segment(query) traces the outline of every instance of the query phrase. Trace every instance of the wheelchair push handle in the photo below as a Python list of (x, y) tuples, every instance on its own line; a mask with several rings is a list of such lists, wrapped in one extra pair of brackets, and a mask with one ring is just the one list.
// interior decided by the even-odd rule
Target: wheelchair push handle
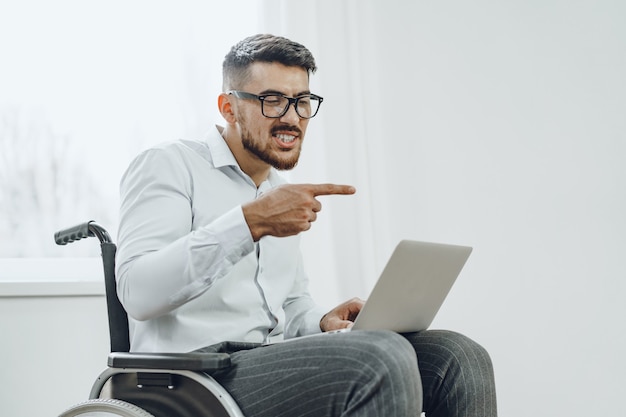
[(88, 221), (56, 232), (54, 236), (57, 245), (65, 245), (69, 243), (73, 243), (75, 241), (94, 236), (98, 237), (101, 243), (110, 243), (111, 239), (109, 233), (101, 226), (93, 221)]

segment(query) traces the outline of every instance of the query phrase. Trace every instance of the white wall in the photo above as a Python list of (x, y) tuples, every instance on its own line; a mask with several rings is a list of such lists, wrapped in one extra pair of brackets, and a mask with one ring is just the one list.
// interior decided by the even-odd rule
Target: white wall
[[(48, 260), (38, 260), (44, 267), (34, 275), (29, 273), (15, 274), (12, 279), (7, 278), (8, 272), (17, 270), (16, 262), (0, 261), (0, 331), (2, 338), (0, 345), (0, 356), (3, 360), (0, 375), (0, 415), (8, 417), (43, 417), (56, 416), (72, 405), (87, 400), (91, 386), (97, 377), (106, 367), (109, 343), (101, 265), (95, 260), (73, 262), (74, 271), (64, 269), (60, 262)], [(21, 271), (34, 271), (33, 266), (21, 266)]]

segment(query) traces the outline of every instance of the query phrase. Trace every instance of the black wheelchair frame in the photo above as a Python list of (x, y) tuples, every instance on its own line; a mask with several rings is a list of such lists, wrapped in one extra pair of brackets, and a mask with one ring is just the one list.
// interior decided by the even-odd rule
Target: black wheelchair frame
[(86, 416), (98, 412), (127, 417), (245, 417), (235, 401), (224, 388), (215, 381), (211, 374), (231, 366), (230, 355), (224, 352), (206, 353), (146, 353), (130, 352), (128, 315), (117, 297), (115, 271), (115, 257), (117, 248), (107, 231), (93, 220), (56, 232), (54, 241), (60, 246), (93, 236), (99, 238), (103, 264), (111, 350), (107, 360), (108, 367), (98, 377), (92, 387), (88, 400), (72, 407), (63, 413), (60, 417)]

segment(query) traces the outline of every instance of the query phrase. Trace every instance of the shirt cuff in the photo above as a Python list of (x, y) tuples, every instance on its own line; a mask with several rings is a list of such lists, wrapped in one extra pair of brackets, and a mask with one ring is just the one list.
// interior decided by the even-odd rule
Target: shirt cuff
[(212, 233), (220, 243), (227, 257), (233, 264), (254, 250), (254, 241), (247, 223), (241, 206), (237, 206), (221, 216), (212, 223), (210, 227)]

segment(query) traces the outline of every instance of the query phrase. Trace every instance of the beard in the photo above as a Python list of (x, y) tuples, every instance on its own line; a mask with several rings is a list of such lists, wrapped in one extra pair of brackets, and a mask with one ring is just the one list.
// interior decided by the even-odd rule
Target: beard
[[(295, 149), (273, 151), (270, 144), (259, 141), (255, 141), (249, 131), (242, 129), (241, 135), (243, 148), (258, 158), (278, 170), (292, 170), (297, 164), (299, 159), (301, 148)], [(289, 129), (299, 134), (300, 139), (301, 141), (302, 137), (300, 129), (294, 128)], [(285, 130), (284, 126), (281, 130)]]

